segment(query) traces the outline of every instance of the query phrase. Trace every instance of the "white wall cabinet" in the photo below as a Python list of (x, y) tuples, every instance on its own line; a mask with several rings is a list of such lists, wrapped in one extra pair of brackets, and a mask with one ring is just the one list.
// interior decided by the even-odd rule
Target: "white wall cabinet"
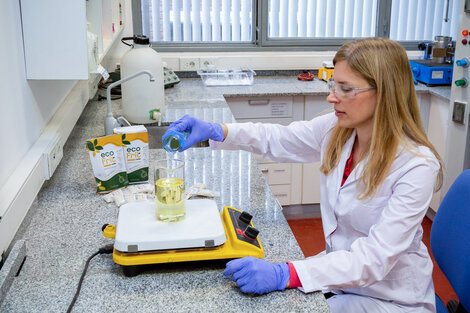
[(54, 80), (70, 79), (75, 80), (88, 80), (87, 21), (91, 23), (91, 31), (98, 36), (98, 64), (106, 53), (120, 33), (124, 25), (122, 10), (124, 0), (64, 0), (21, 0), (21, 8), (26, 74), (27, 79)]

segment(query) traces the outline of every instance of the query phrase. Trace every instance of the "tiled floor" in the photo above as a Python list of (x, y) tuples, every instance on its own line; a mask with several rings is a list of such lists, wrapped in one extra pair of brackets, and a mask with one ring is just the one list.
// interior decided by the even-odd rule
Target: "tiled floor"
[[(288, 218), (287, 220), (303, 252), (306, 257), (314, 255), (324, 250), (325, 244), (322, 226), (321, 219), (317, 218), (299, 219), (292, 219)], [(434, 265), (433, 278), (436, 293), (437, 293), (444, 303), (452, 299), (457, 299), (455, 293), (450, 285), (444, 275), (437, 266), (433, 258)], [(424, 232), (423, 240), (429, 251), (430, 251), (430, 232), (432, 221), (426, 217), (422, 223)]]

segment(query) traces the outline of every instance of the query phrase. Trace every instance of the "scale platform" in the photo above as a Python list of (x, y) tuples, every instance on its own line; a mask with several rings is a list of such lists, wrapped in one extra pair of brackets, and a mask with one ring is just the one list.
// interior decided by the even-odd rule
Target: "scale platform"
[(161, 250), (197, 248), (204, 248), (218, 246), (222, 244), (226, 241), (226, 237), (224, 229), (216, 203), (213, 200), (203, 199), (197, 200), (188, 200), (186, 206), (186, 216), (182, 221), (176, 222), (164, 222), (156, 220), (155, 206), (155, 202), (139, 202), (129, 203), (121, 206), (119, 213), (115, 238), (114, 248), (121, 252), (137, 252)]
[(186, 200), (186, 216), (184, 220), (177, 222), (162, 222), (155, 219), (155, 202), (151, 201), (129, 203), (120, 207), (117, 225), (104, 225), (103, 230), (104, 237), (115, 239), (113, 255), (114, 262), (124, 267), (124, 275), (129, 276), (134, 276), (138, 274), (137, 265), (223, 259), (230, 259), (251, 256), (264, 258), (264, 251), (258, 237), (258, 232), (254, 227), (251, 221), (251, 215), (231, 207), (225, 206), (223, 212), (219, 212), (215, 201), (207, 199)]

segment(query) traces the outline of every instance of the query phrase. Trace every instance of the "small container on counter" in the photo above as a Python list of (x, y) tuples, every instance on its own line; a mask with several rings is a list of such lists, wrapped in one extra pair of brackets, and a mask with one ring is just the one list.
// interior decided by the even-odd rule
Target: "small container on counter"
[(187, 138), (188, 138), (189, 134), (188, 132), (168, 131), (162, 138), (163, 147), (166, 151), (174, 153), (180, 149), (185, 147)]

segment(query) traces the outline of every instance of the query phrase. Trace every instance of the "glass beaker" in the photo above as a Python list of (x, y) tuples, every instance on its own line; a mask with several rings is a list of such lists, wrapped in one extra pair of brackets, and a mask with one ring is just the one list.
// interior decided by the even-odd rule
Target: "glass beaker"
[(182, 160), (174, 159), (161, 159), (163, 160), (158, 160), (154, 163), (155, 169), (155, 190), (156, 212), (156, 218), (161, 221), (170, 222), (176, 222), (184, 219), (186, 214), (186, 209), (185, 202), (186, 198), (185, 194), (184, 163)]

